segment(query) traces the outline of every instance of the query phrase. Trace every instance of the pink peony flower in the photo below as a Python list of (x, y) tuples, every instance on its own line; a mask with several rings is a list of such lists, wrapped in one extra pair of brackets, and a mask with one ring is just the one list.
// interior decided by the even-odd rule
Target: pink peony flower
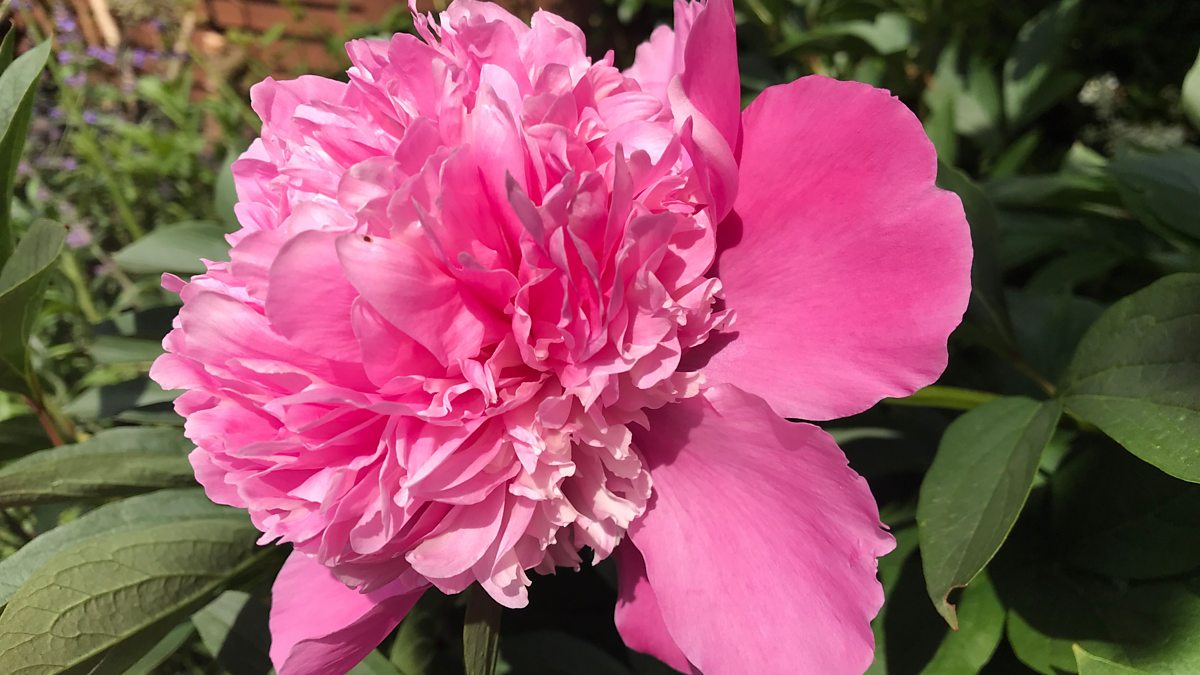
[(543, 11), (528, 26), (494, 4), (457, 0), (436, 21), (413, 11), (419, 35), (350, 42), (349, 84), (316, 77), (256, 85), (251, 102), (264, 123), (262, 135), (235, 165), (242, 229), (231, 236), (231, 259), (188, 281), (166, 280), (185, 302), (152, 374), (163, 387), (188, 390), (175, 403), (186, 420), (196, 475), (214, 501), (247, 509), (266, 541), (295, 546), (275, 585), (272, 657), (282, 675), (344, 671), (379, 644), (429, 585), (453, 594), (476, 582), (506, 607), (524, 606), (531, 573), (579, 566), (584, 546), (599, 560), (615, 554), (621, 580), (616, 622), (627, 643), (687, 672), (861, 672), (872, 660), (871, 620), (883, 601), (875, 560), (893, 547), (868, 488), (826, 433), (782, 417), (823, 420), (860, 412), (883, 397), (905, 395), (935, 380), (946, 364), (945, 342), (967, 305), (971, 245), (960, 202), (934, 186), (936, 154), (913, 115), (888, 93), (860, 84), (810, 77), (766, 90), (742, 113), (731, 0), (677, 1), (675, 31), (659, 27), (627, 72), (587, 57), (580, 29)]

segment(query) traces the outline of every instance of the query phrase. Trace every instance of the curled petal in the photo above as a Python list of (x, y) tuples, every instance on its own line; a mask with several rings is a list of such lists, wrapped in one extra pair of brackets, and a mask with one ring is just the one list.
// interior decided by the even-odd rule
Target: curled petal
[(711, 201), (714, 221), (724, 218), (732, 207), (738, 184), (735, 155), (738, 148), (740, 131), (740, 78), (738, 70), (734, 16), (731, 0), (711, 0), (700, 2), (676, 0), (674, 30), (658, 28), (646, 43), (638, 47), (635, 63), (625, 74), (638, 81), (642, 89), (657, 96), (671, 111), (699, 170), (700, 176)]
[(670, 637), (690, 662), (705, 675), (744, 673), (857, 673), (866, 670), (874, 654), (870, 622), (884, 600), (876, 575), (876, 558), (890, 551), (895, 542), (881, 527), (877, 508), (864, 480), (852, 471), (834, 441), (816, 426), (782, 421), (763, 400), (725, 384), (708, 390), (704, 395), (648, 412), (649, 430), (635, 432), (635, 443), (651, 468), (655, 495), (645, 515), (630, 526), (629, 537), (644, 559), (646, 577)]

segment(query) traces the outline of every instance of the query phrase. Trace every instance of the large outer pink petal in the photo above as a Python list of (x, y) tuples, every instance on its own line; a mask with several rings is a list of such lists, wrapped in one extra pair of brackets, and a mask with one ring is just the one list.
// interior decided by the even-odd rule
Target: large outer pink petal
[(665, 624), (658, 602), (646, 576), (645, 565), (640, 553), (631, 543), (625, 542), (615, 550), (619, 586), (615, 617), (615, 624), (623, 640), (629, 648), (652, 655), (673, 668), (682, 672), (692, 672), (691, 665), (670, 634)]
[(946, 338), (960, 321), (968, 301), (971, 245), (963, 210), (956, 195), (935, 188), (936, 154), (916, 117), (888, 92), (862, 84), (812, 76), (766, 90), (744, 113), (739, 192), (733, 214), (720, 226), (718, 269), (729, 307), (737, 313), (731, 338), (708, 362), (706, 371), (712, 381), (732, 383), (766, 398), (780, 415), (814, 420), (841, 417), (866, 409), (884, 397), (906, 395), (936, 380), (947, 364)]
[(878, 511), (865, 481), (851, 470), (835, 442), (818, 427), (782, 421), (763, 400), (725, 384), (697, 396), (649, 413), (649, 431), (635, 431), (635, 442), (651, 468), (655, 494), (647, 513), (632, 525), (628, 534), (644, 559), (647, 576), (668, 631), (687, 659), (706, 675), (793, 673), (860, 673), (868, 667), (874, 654), (870, 622), (884, 600), (876, 574), (876, 558), (892, 550), (893, 538), (881, 529)]
[(272, 639), (270, 657), (279, 675), (322, 675), (345, 672), (354, 667), (390, 633), (416, 602), (426, 587), (405, 577), (374, 592), (363, 594), (349, 588), (332, 576), (329, 569), (304, 554), (293, 552), (277, 576), (272, 592), (273, 598), (269, 622)]

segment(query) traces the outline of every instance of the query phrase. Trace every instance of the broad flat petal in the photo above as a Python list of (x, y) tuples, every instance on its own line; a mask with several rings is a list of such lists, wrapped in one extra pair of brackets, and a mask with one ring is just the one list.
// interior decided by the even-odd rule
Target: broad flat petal
[(327, 568), (304, 554), (295, 551), (288, 558), (275, 581), (272, 591), (273, 599), (269, 622), (272, 639), (270, 657), (279, 675), (322, 675), (345, 672), (354, 667), (391, 632), (416, 602), (427, 587), (406, 577), (373, 592), (363, 594), (346, 586), (334, 577)]
[(870, 623), (884, 599), (876, 574), (876, 558), (892, 550), (893, 538), (881, 529), (878, 510), (865, 481), (849, 468), (844, 455), (828, 435), (813, 425), (790, 423), (778, 417), (763, 400), (724, 384), (695, 397), (648, 413), (649, 431), (635, 431), (634, 442), (650, 467), (655, 492), (645, 516), (633, 523), (628, 533), (645, 561), (646, 575), (669, 634), (690, 662), (706, 675), (793, 673), (862, 673), (873, 659), (873, 641)]
[(656, 598), (646, 577), (645, 564), (638, 550), (627, 541), (616, 548), (615, 555), (618, 572), (618, 598), (615, 614), (616, 627), (626, 645), (631, 649), (652, 655), (673, 668), (685, 673), (692, 671), (691, 665), (668, 631)]
[(936, 154), (916, 117), (888, 92), (865, 85), (812, 76), (766, 90), (744, 113), (739, 191), (734, 212), (718, 229), (718, 271), (729, 307), (737, 314), (730, 336), (712, 341), (691, 358), (692, 368), (717, 349), (705, 369), (711, 381), (731, 383), (765, 397), (780, 415), (816, 420), (841, 417), (866, 409), (884, 397), (902, 397), (936, 380), (947, 364), (946, 338), (961, 320), (969, 295), (971, 242), (961, 203), (954, 194), (935, 188)]

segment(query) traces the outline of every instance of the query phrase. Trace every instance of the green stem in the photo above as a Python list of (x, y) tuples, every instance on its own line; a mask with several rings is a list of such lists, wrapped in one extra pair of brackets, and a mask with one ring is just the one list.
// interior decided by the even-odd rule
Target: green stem
[(87, 321), (92, 324), (99, 323), (103, 318), (94, 305), (91, 294), (77, 260), (69, 250), (66, 255), (60, 256), (60, 266), (64, 274), (74, 289), (78, 306)]
[(26, 404), (33, 410), (51, 442), (55, 447), (68, 443), (73, 443), (77, 438), (77, 430), (73, 422), (60, 410), (56, 407), (51, 398), (46, 396), (42, 389), (41, 382), (37, 375), (31, 375), (28, 380), (30, 395), (25, 398)]
[(495, 675), (499, 651), (500, 626), (502, 607), (493, 600), (482, 587), (476, 584), (469, 588), (463, 636), (465, 669), (466, 675)]
[(1020, 355), (1012, 354), (1010, 357), (1014, 367), (1022, 374), (1039, 386), (1048, 396), (1053, 397), (1057, 396), (1057, 387), (1051, 382), (1044, 377)]
[(1001, 395), (989, 392), (956, 387), (935, 385), (924, 388), (905, 398), (900, 399), (894, 398), (884, 399), (884, 403), (891, 405), (934, 408), (965, 411), (973, 409), (1000, 397)]

